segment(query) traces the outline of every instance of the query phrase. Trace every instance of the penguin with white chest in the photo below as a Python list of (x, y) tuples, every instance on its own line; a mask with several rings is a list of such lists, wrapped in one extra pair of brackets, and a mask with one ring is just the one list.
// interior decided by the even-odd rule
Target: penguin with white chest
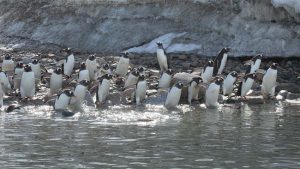
[(136, 87), (135, 93), (135, 97), (136, 105), (140, 105), (142, 101), (144, 101), (146, 97), (147, 85), (147, 83), (144, 75), (142, 74), (140, 75), (139, 76), (138, 81)]
[(235, 71), (233, 71), (229, 73), (226, 77), (223, 83), (222, 87), (223, 95), (226, 96), (230, 96), (232, 93), (234, 89), (234, 85), (237, 79), (237, 77), (238, 73)]
[(2, 66), (2, 71), (7, 72), (9, 72), (14, 71), (15, 65), (14, 61), (12, 60), (11, 55), (7, 54), (6, 54), (3, 61)]
[(20, 90), (21, 98), (32, 98), (35, 94), (35, 88), (36, 90), (35, 83), (35, 78), (34, 73), (30, 65), (26, 65), (24, 68), (24, 72), (23, 72), (20, 86)]
[(64, 90), (63, 92), (58, 95), (55, 101), (54, 108), (56, 110), (64, 110), (70, 105), (71, 99), (72, 98), (74, 97), (74, 93), (70, 90)]
[(169, 63), (168, 58), (166, 54), (165, 50), (162, 43), (161, 42), (157, 42), (157, 57), (161, 72), (163, 72), (167, 70), (168, 70), (169, 66), (168, 65)]
[(13, 84), (15, 90), (19, 90), (20, 88), (20, 86), (22, 75), (24, 71), (24, 66), (23, 62), (17, 62), (16, 66), (14, 71)]
[(79, 82), (76, 86), (74, 90), (74, 95), (76, 98), (76, 102), (77, 100), (78, 105), (81, 105), (83, 102), (85, 98), (86, 94), (86, 93), (88, 90), (88, 88), (87, 88), (90, 83), (88, 82), (90, 81), (85, 80), (83, 80)]
[(125, 82), (124, 88), (126, 88), (133, 85), (136, 85), (137, 82), (139, 77), (139, 71), (138, 73), (137, 69), (134, 68), (129, 74)]
[(255, 73), (260, 67), (260, 65), (262, 61), (262, 55), (260, 54), (258, 55), (257, 55), (251, 59), (251, 66), (250, 73)]
[(0, 108), (3, 107), (3, 100), (4, 94), (5, 94), (3, 90), (2, 83), (0, 83)]
[(218, 101), (220, 89), (220, 87), (223, 81), (221, 78), (217, 78), (215, 81), (210, 84), (206, 90), (205, 97), (205, 104), (207, 108), (214, 108), (218, 107), (219, 104)]
[(257, 77), (255, 73), (251, 73), (253, 74), (248, 74), (244, 76), (243, 80), (239, 83), (238, 88), (238, 90), (236, 96), (240, 96), (244, 98), (246, 98), (244, 97), (248, 94), (252, 87), (254, 82)]
[(228, 53), (230, 50), (230, 48), (223, 48), (219, 53), (217, 57), (215, 58), (214, 63), (214, 71), (213, 75), (216, 76), (218, 74), (222, 74), (223, 71), (226, 65), (228, 57)]
[(204, 83), (206, 83), (210, 81), (213, 75), (214, 69), (214, 62), (211, 60), (209, 60), (207, 64), (204, 68), (201, 74), (202, 79)]
[(65, 50), (67, 54), (66, 60), (65, 58), (63, 65), (62, 63), (62, 68), (64, 75), (68, 76), (69, 78), (73, 72), (74, 67), (75, 63), (75, 58), (73, 53), (71, 49), (69, 48), (68, 48)]
[(273, 63), (266, 72), (263, 77), (262, 86), (262, 93), (264, 97), (274, 97), (275, 93), (276, 82), (277, 76), (277, 68), (278, 64), (277, 63)]
[(182, 88), (183, 88), (183, 84), (182, 83), (178, 83), (174, 85), (173, 86), (168, 93), (165, 103), (165, 107), (170, 108), (175, 108), (178, 104), (180, 100), (181, 96)]
[(127, 52), (123, 52), (125, 53), (122, 53), (116, 68), (115, 73), (116, 75), (120, 76), (124, 76), (128, 73), (129, 65), (129, 53)]
[(63, 81), (63, 77), (62, 73), (63, 73), (61, 68), (56, 68), (52, 73), (50, 77), (50, 95), (52, 95), (58, 93), (62, 88)]
[(89, 71), (86, 67), (86, 63), (83, 62), (82, 64), (81, 62), (80, 69), (78, 76), (78, 80), (79, 82), (85, 80), (90, 81), (90, 76)]
[(90, 55), (86, 61), (86, 67), (89, 72), (90, 81), (91, 80), (96, 80), (97, 65), (96, 56), (94, 55)]
[(28, 64), (30, 65), (32, 70), (34, 73), (36, 84), (38, 84), (38, 83), (41, 79), (41, 68), (40, 63), (37, 59), (33, 59), (32, 63)]
[(198, 96), (200, 88), (199, 84), (203, 82), (203, 81), (201, 77), (194, 77), (189, 84), (188, 89), (188, 100), (189, 104), (192, 104), (193, 99), (194, 100), (198, 100)]
[(159, 80), (158, 87), (158, 88), (163, 89), (168, 89), (170, 88), (170, 84), (172, 79), (173, 72), (174, 73), (172, 69), (167, 69), (169, 70), (164, 71), (161, 76)]
[(96, 101), (99, 103), (104, 103), (106, 99), (109, 94), (110, 86), (110, 80), (112, 79), (112, 75), (108, 74), (103, 75), (102, 77), (98, 78), (99, 82), (98, 87), (97, 85), (96, 96)]
[(6, 92), (6, 94), (10, 92), (12, 88), (11, 85), (9, 78), (5, 72), (0, 72), (0, 83), (2, 84), (2, 88), (4, 92), (5, 94)]

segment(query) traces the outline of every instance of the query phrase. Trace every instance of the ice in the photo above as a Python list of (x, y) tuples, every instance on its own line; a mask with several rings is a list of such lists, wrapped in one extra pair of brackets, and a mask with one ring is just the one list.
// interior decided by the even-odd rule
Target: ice
[(286, 7), (294, 9), (296, 13), (300, 13), (300, 0), (272, 0), (272, 4), (276, 7), (281, 7), (288, 8)]

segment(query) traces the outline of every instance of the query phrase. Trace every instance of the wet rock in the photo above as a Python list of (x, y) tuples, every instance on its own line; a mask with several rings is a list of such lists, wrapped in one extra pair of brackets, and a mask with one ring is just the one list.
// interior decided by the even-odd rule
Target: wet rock
[(62, 116), (67, 117), (71, 117), (75, 115), (75, 113), (70, 111), (63, 111), (61, 112)]
[(156, 90), (147, 90), (147, 95), (149, 96), (153, 96), (157, 94), (159, 92)]
[(296, 94), (294, 93), (288, 92), (286, 98), (286, 99), (291, 100), (296, 100), (300, 99), (300, 94)]

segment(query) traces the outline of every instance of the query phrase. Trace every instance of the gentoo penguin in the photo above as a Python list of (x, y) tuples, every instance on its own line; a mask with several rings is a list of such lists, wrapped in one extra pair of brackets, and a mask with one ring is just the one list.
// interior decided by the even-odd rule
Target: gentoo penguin
[(191, 104), (193, 100), (198, 100), (198, 96), (200, 88), (199, 84), (203, 82), (202, 78), (200, 77), (194, 77), (189, 84), (188, 89), (188, 100), (189, 104)]
[(62, 68), (64, 75), (68, 76), (69, 77), (70, 77), (73, 71), (75, 63), (75, 58), (73, 53), (71, 49), (69, 48), (66, 49), (67, 55), (67, 56), (63, 64), (62, 63)]
[(82, 64), (81, 62), (80, 69), (78, 76), (78, 80), (79, 82), (85, 80), (90, 81), (90, 78), (89, 71), (86, 67), (86, 63), (83, 62)]
[(139, 68), (137, 69), (140, 75), (145, 75), (145, 68), (143, 66), (139, 66), (141, 67), (137, 67)]
[(74, 93), (70, 90), (64, 90), (63, 92), (58, 95), (55, 101), (54, 108), (56, 110), (64, 110), (69, 106), (71, 99), (72, 98), (74, 97)]
[(233, 71), (229, 73), (225, 79), (222, 86), (223, 90), (223, 95), (226, 96), (230, 96), (233, 91), (234, 87), (234, 85), (237, 79), (237, 75), (238, 75), (236, 71)]
[(122, 53), (116, 68), (115, 73), (115, 74), (120, 76), (124, 76), (128, 73), (129, 63), (129, 53), (127, 52), (123, 52), (125, 53)]
[(161, 89), (168, 89), (170, 88), (170, 84), (172, 79), (173, 72), (174, 73), (172, 69), (169, 69), (167, 70), (162, 73), (160, 78), (159, 81), (158, 87)]
[(98, 78), (99, 82), (98, 87), (97, 85), (96, 100), (98, 103), (104, 103), (109, 93), (110, 87), (110, 80), (112, 79), (112, 75), (110, 74), (107, 74), (103, 75), (104, 76)]
[(174, 85), (173, 86), (168, 93), (165, 103), (165, 106), (168, 108), (175, 108), (178, 104), (180, 100), (181, 96), (182, 88), (183, 88), (183, 84), (182, 83), (178, 83)]
[(145, 81), (145, 77), (142, 73), (141, 75), (139, 75), (138, 81), (136, 87), (135, 93), (135, 97), (136, 105), (140, 105), (142, 101), (146, 98), (147, 84), (146, 79)]
[(263, 96), (267, 96), (274, 97), (276, 84), (277, 74), (277, 68), (278, 64), (277, 63), (273, 63), (266, 72), (263, 77), (262, 84), (262, 92)]
[(63, 77), (62, 73), (63, 73), (61, 68), (56, 68), (52, 73), (50, 77), (50, 95), (57, 94), (62, 88), (63, 81)]
[(97, 64), (96, 57), (93, 53), (93, 55), (90, 55), (86, 61), (86, 67), (89, 72), (90, 81), (91, 80), (96, 80)]
[(109, 64), (107, 63), (106, 63), (101, 66), (99, 74), (96, 76), (101, 77), (106, 74), (112, 74), (112, 72)]
[(258, 55), (257, 55), (251, 59), (251, 66), (250, 73), (254, 73), (259, 69), (262, 59), (262, 55), (260, 54)]
[(88, 82), (90, 81), (84, 80), (83, 80), (79, 82), (76, 86), (74, 90), (74, 95), (76, 98), (77, 103), (81, 104), (84, 101), (86, 93), (88, 89), (87, 88), (90, 83)]
[(166, 54), (165, 50), (162, 43), (161, 42), (157, 42), (157, 57), (161, 72), (165, 72), (164, 71), (168, 70), (169, 66), (168, 65), (168, 58)]
[(4, 72), (0, 72), (0, 83), (2, 84), (2, 88), (4, 92), (5, 93), (7, 94), (12, 88), (8, 77), (6, 73)]
[(30, 63), (31, 68), (34, 73), (35, 78), (36, 82), (36, 85), (41, 79), (41, 67), (39, 61), (37, 59), (33, 59), (32, 63)]
[(222, 82), (222, 79), (221, 78), (217, 78), (214, 83), (213, 81), (212, 83), (211, 83), (206, 90), (205, 97), (205, 103), (207, 108), (215, 108), (219, 105), (218, 101), (220, 89), (220, 86)]
[(14, 63), (14, 62), (9, 54), (6, 54), (3, 61), (2, 66), (2, 71), (7, 72), (14, 71), (15, 64)]
[(227, 61), (228, 53), (231, 50), (228, 48), (223, 48), (219, 53), (217, 57), (215, 58), (214, 63), (214, 72), (213, 74), (214, 76), (218, 74), (222, 74), (223, 71), (225, 67)]
[(124, 88), (126, 88), (133, 85), (136, 85), (137, 82), (139, 77), (139, 71), (138, 73), (137, 69), (134, 68), (129, 74), (125, 82)]
[(24, 71), (23, 64), (23, 62), (17, 62), (14, 73), (13, 81), (13, 85), (15, 90), (19, 90), (20, 88), (20, 86), (22, 75)]
[(30, 65), (25, 65), (23, 74), (22, 75), (21, 83), (20, 86), (20, 90), (21, 98), (30, 98), (34, 96), (35, 94), (35, 88), (36, 90), (35, 83), (35, 78), (34, 73)]
[(238, 90), (236, 95), (238, 96), (245, 97), (247, 94), (251, 89), (256, 78), (257, 77), (255, 73), (251, 73), (253, 74), (249, 74), (245, 75), (245, 76), (242, 81), (242, 82), (239, 83)]
[(203, 80), (204, 83), (206, 83), (210, 81), (213, 75), (214, 69), (214, 62), (211, 60), (209, 60), (207, 64), (204, 68), (201, 74), (201, 76)]

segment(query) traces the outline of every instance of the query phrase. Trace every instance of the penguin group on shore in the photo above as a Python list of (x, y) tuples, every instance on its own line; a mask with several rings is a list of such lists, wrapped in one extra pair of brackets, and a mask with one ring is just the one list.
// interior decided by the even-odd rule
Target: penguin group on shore
[[(45, 102), (49, 101), (52, 96), (54, 101), (53, 106), (55, 110), (64, 110), (73, 105), (79, 107), (84, 104), (87, 96), (95, 96), (94, 103), (99, 106), (105, 103), (110, 94), (113, 82), (118, 87), (121, 95), (126, 95), (126, 100), (141, 106), (147, 98), (147, 92), (149, 83), (146, 78), (150, 76), (146, 73), (146, 68), (141, 66), (135, 68), (130, 64), (129, 53), (125, 52), (121, 54), (115, 68), (106, 63), (99, 65), (96, 55), (91, 55), (86, 58), (85, 62), (80, 63), (79, 70), (76, 70), (76, 59), (75, 55), (70, 48), (64, 49), (65, 59), (60, 62), (54, 67), (52, 71), (46, 70), (37, 59), (33, 59), (30, 63), (15, 62), (9, 54), (4, 57), (0, 74), (0, 107), (4, 106), (3, 99), (5, 95), (10, 95), (14, 93), (23, 100), (27, 101), (33, 98), (44, 80), (49, 73), (48, 82), (49, 92), (45, 98)], [(274, 97), (275, 92), (278, 64), (274, 63), (269, 68), (264, 74), (258, 71), (262, 60), (262, 55), (258, 55), (252, 58), (248, 64), (245, 72), (238, 72), (234, 70), (228, 73), (226, 77), (222, 74), (225, 69), (230, 48), (223, 48), (219, 53), (214, 60), (209, 60), (208, 62), (200, 72), (191, 72), (183, 74), (185, 81), (181, 79), (174, 82), (174, 77), (175, 73), (171, 68), (165, 48), (161, 42), (157, 42), (157, 50), (156, 52), (158, 65), (160, 69), (160, 75), (157, 86), (157, 91), (166, 91), (166, 99), (164, 103), (165, 107), (170, 108), (175, 108), (187, 94), (187, 103), (191, 105), (196, 101), (203, 101), (207, 108), (214, 108), (219, 106), (218, 100), (221, 94), (229, 98), (236, 97), (245, 98), (252, 88), (253, 84), (257, 82), (257, 74), (263, 74), (261, 89), (262, 94), (265, 98), (270, 97)], [(12, 71), (12, 76), (6, 75)], [(74, 88), (70, 88), (73, 84)]]

